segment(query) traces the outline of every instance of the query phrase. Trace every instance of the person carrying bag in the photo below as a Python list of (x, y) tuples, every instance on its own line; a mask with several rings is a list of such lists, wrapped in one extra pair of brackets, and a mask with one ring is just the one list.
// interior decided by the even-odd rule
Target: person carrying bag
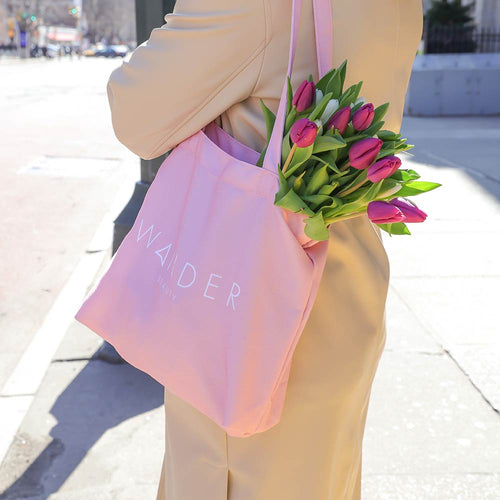
[[(273, 205), (279, 187), (278, 176), (287, 94), (285, 78), (278, 112), (262, 168), (255, 165), (259, 155), (227, 134), (213, 122), (177, 145), (163, 162), (147, 192), (133, 226), (114, 255), (108, 268), (74, 317), (112, 344), (126, 361), (150, 375), (172, 392), (208, 416), (233, 436), (243, 437), (267, 430), (278, 422), (282, 411), (293, 352), (313, 305), (325, 263), (328, 241), (314, 242), (303, 233), (303, 216)], [(323, 74), (331, 69), (331, 16), (329, 3), (317, 0), (317, 39), (330, 35), (318, 48), (318, 64)], [(287, 75), (291, 76), (302, 0), (293, 0), (288, 70)]]
[(314, 81), (347, 58), (346, 87), (363, 79), (364, 97), (376, 105), (391, 101), (384, 127), (397, 132), (401, 124), (405, 94), (422, 29), (421, 0), (389, 0), (381, 2), (342, 0), (214, 0), (178, 0), (172, 13), (109, 79), (108, 94), (115, 133), (122, 143), (143, 159), (155, 158), (174, 148), (159, 170), (134, 225), (102, 279), (77, 314), (78, 319), (112, 343), (127, 360), (165, 385), (165, 450), (156, 500), (303, 500), (359, 500), (361, 493), (361, 466), (363, 434), (373, 379), (385, 344), (385, 304), (389, 280), (389, 263), (378, 228), (365, 215), (331, 224), (329, 241), (311, 242), (303, 233), (303, 217), (272, 205), (277, 188), (277, 143), (267, 150), (264, 167), (255, 167), (266, 140), (266, 127), (259, 98), (277, 115), (274, 130), (278, 138), (282, 131), (281, 114), (286, 76), (290, 75), (294, 89), (311, 73)]

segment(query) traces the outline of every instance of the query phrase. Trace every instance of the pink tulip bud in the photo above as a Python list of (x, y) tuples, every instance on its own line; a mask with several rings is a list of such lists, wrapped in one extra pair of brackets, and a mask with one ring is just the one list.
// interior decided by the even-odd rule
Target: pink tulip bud
[(393, 204), (383, 201), (371, 201), (367, 207), (367, 214), (369, 218), (373, 223), (382, 224), (398, 222), (405, 221), (405, 216), (401, 210)]
[(301, 118), (294, 123), (291, 128), (290, 133), (290, 137), (292, 141), (296, 145), (301, 148), (310, 146), (315, 140), (317, 133), (317, 124), (307, 118)]
[(315, 99), (316, 91), (314, 82), (309, 82), (306, 80), (304, 80), (299, 87), (293, 97), (292, 101), (292, 105), (296, 106), (297, 111), (300, 112), (305, 110), (313, 104)]
[(370, 126), (373, 120), (374, 116), (374, 107), (372, 103), (367, 103), (360, 108), (353, 114), (352, 119), (353, 128), (358, 131), (364, 130)]
[(403, 199), (396, 198), (389, 201), (389, 203), (396, 207), (404, 214), (405, 218), (405, 222), (423, 222), (427, 218), (427, 214), (418, 208), (407, 201)]
[(372, 164), (379, 152), (383, 144), (383, 141), (377, 138), (365, 138), (353, 144), (349, 150), (349, 162), (352, 167), (361, 170), (366, 168)]
[(350, 106), (346, 106), (336, 111), (328, 121), (326, 126), (326, 130), (333, 128), (339, 130), (340, 135), (344, 134), (349, 123), (350, 119), (351, 110)]
[(390, 176), (398, 169), (401, 164), (401, 160), (396, 156), (390, 155), (382, 158), (369, 166), (367, 172), (367, 177), (371, 182), (375, 183)]

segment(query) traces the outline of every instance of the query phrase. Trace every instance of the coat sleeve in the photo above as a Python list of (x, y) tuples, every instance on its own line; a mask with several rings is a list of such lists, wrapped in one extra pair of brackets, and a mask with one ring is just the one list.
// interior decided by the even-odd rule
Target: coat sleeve
[(135, 49), (131, 55), (130, 59), (112, 72), (107, 83), (107, 91), (114, 131), (119, 141), (141, 158), (152, 159), (162, 155), (209, 123), (232, 105), (245, 99), (251, 94), (259, 76), (267, 40), (264, 0), (177, 0), (173, 12), (165, 15), (166, 24), (152, 30), (150, 38)]

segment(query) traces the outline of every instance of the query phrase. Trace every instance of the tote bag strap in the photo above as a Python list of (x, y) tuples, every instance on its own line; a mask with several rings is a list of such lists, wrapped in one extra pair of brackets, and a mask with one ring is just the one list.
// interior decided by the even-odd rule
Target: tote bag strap
[[(319, 79), (332, 68), (333, 52), (333, 24), (331, 8), (331, 0), (313, 0), (313, 8), (317, 59)], [(281, 159), (281, 146), (284, 128), (286, 107), (287, 89), (287, 78), (285, 80), (275, 121), (268, 147), (263, 162), (263, 167), (273, 173), (278, 174), (278, 165)], [(301, 12), (302, 0), (292, 0), (291, 32), (287, 76), (290, 77), (292, 72), (298, 32), (298, 26)]]

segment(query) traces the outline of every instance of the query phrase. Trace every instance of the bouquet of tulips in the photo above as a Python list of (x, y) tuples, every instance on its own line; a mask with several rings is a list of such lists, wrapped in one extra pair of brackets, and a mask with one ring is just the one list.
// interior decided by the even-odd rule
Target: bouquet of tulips
[[(366, 213), (371, 221), (390, 234), (411, 234), (405, 222), (423, 222), (428, 216), (408, 198), (439, 187), (439, 183), (418, 181), (420, 175), (413, 170), (399, 168), (402, 162), (395, 154), (414, 148), (401, 135), (388, 130), (381, 130), (384, 124), (382, 120), (390, 104), (385, 103), (376, 108), (359, 95), (363, 81), (343, 90), (347, 64), (346, 59), (340, 67), (330, 70), (315, 85), (310, 74), (294, 94), (287, 76), (287, 102), (281, 160), (278, 170), (280, 186), (275, 198), (275, 205), (308, 215), (305, 221), (305, 235), (314, 240), (320, 241), (329, 239), (328, 226), (333, 222), (348, 219)], [(276, 117), (260, 100), (266, 121), (268, 144)], [(256, 165), (261, 166), (267, 148), (267, 144)]]

